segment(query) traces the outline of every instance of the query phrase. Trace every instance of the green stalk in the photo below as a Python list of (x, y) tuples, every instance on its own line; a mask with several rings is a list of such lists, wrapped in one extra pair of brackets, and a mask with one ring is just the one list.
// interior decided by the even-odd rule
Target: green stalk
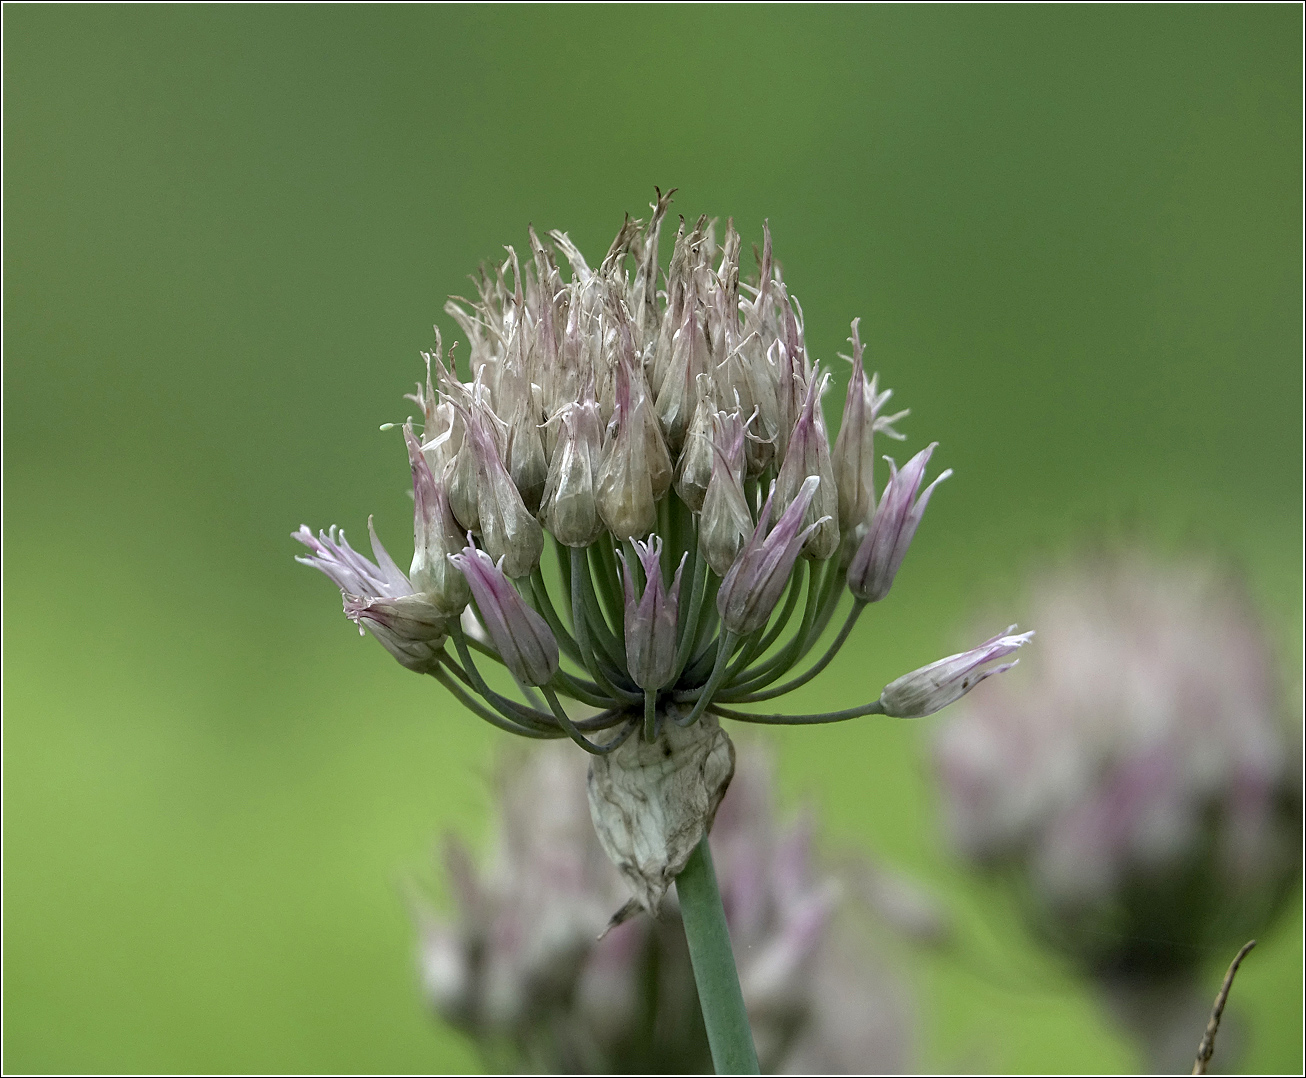
[(741, 990), (707, 838), (705, 833), (675, 882), (701, 1008), (716, 1074), (756, 1074), (760, 1072)]

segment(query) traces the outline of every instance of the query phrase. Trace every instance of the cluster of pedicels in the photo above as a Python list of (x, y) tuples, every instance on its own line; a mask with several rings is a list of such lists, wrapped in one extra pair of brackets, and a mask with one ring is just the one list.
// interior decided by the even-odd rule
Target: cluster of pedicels
[[(371, 632), (406, 668), (435, 677), (470, 711), (498, 727), (532, 739), (569, 737), (593, 756), (589, 795), (600, 837), (645, 906), (653, 909), (705, 830), (733, 772), (733, 752), (717, 718), (767, 723), (828, 722), (870, 714), (915, 717), (935, 712), (1007, 665), (984, 669), (1029, 638), (1008, 633), (896, 679), (874, 701), (843, 711), (816, 715), (767, 715), (736, 708), (783, 696), (824, 670), (866, 606), (887, 595), (940, 476), (922, 490), (933, 443), (875, 488), (874, 435), (900, 438), (874, 376), (867, 378), (857, 321), (852, 322), (852, 372), (838, 435), (832, 445), (820, 402), (832, 378), (807, 352), (802, 309), (783, 281), (767, 228), (752, 281), (740, 279), (741, 238), (730, 221), (718, 246), (714, 221), (681, 222), (665, 273), (659, 265), (659, 236), (672, 194), (659, 194), (648, 225), (628, 217), (596, 269), (561, 231), (546, 245), (531, 229), (528, 259), (508, 246), (506, 262), (475, 277), (478, 299), (445, 306), (467, 337), (466, 381), (437, 341), (413, 400), (422, 410), (421, 428), (402, 426), (414, 483), (414, 555), (405, 575), (371, 532), (375, 563), (350, 547), (341, 531), (295, 533), (312, 553), (300, 560), (325, 572), (342, 589), (346, 615)], [(787, 677), (820, 640), (847, 590), (853, 606), (830, 648), (803, 673)], [(652, 836), (621, 807), (659, 801), (668, 815)], [(510, 697), (492, 687), (479, 667), (486, 662), (504, 666), (519, 691)]]

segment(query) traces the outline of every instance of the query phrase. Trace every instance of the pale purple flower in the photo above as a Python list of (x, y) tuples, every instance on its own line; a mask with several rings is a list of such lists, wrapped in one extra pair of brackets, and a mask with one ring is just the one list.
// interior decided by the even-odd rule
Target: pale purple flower
[(524, 684), (536, 686), (549, 683), (559, 666), (558, 644), (546, 621), (526, 604), (503, 572), (501, 563), (497, 565), (486, 552), (470, 543), (461, 553), (448, 556), (465, 576), (486, 631), (504, 663), (515, 677)]
[(917, 497), (929, 459), (938, 443), (933, 443), (910, 459), (900, 473), (890, 457), (891, 477), (879, 506), (875, 510), (869, 527), (848, 568), (848, 585), (854, 596), (865, 602), (875, 602), (886, 596), (909, 547), (935, 487), (952, 474), (951, 469), (945, 470)]
[(886, 715), (901, 718), (918, 718), (932, 714), (960, 698), (989, 676), (1005, 672), (1016, 665), (1015, 661), (984, 669), (987, 664), (1011, 654), (1032, 638), (1033, 631), (1011, 636), (1017, 625), (1010, 625), (1004, 633), (993, 637), (969, 651), (949, 656), (897, 678), (883, 689), (880, 701)]
[(661, 567), (662, 540), (654, 535), (648, 543), (635, 540), (633, 547), (644, 572), (645, 582), (642, 594), (636, 599), (636, 581), (633, 567), (627, 563), (624, 553), (618, 553), (623, 565), (624, 607), (624, 624), (627, 666), (632, 678), (640, 688), (657, 690), (668, 685), (676, 673), (679, 602), (682, 572), (688, 553), (683, 554), (669, 591), (664, 584)]
[(320, 570), (341, 589), (346, 615), (358, 625), (361, 634), (365, 628), (405, 667), (421, 674), (434, 669), (446, 639), (451, 619), (425, 596), (417, 593), (382, 545), (369, 518), (368, 526), (375, 563), (352, 549), (343, 532), (335, 527), (314, 537), (305, 524), (292, 536), (313, 552), (307, 556), (297, 556), (297, 561)]
[(767, 528), (774, 496), (774, 487), (759, 515), (759, 520), (751, 536), (727, 573), (718, 592), (717, 603), (722, 622), (728, 630), (741, 635), (751, 632), (765, 624), (789, 581), (793, 566), (806, 540), (823, 521), (814, 522), (803, 528), (802, 521), (821, 481), (818, 476), (809, 476), (803, 483), (799, 492), (769, 532)]
[(1242, 583), (1197, 562), (1162, 563), (1135, 552), (1102, 557), (1043, 576), (1033, 584), (1025, 610), (1039, 625), (1039, 643), (1019, 679), (1008, 679), (966, 702), (939, 731), (936, 751), (949, 831), (960, 852), (975, 863), (1015, 868), (1041, 914), (1039, 924), (1057, 944), (1091, 967), (1131, 976), (1181, 968), (1218, 956), (1264, 930), (1285, 889), (1300, 878), (1301, 745), (1284, 712), (1272, 646)]

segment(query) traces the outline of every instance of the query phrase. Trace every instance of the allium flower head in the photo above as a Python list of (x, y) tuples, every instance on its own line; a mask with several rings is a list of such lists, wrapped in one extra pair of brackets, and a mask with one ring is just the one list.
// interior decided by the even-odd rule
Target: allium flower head
[(939, 732), (936, 754), (951, 835), (962, 853), (980, 865), (1009, 866), (1032, 898), (1041, 931), (1096, 972), (1152, 976), (1196, 965), (1215, 948), (1234, 947), (1260, 931), (1300, 866), (1300, 750), (1287, 733), (1265, 633), (1240, 589), (1197, 563), (1161, 565), (1139, 554), (1097, 560), (1043, 579), (1034, 586), (1029, 607), (1039, 624), (1039, 647), (1017, 677), (967, 703)]
[[(889, 394), (866, 379), (855, 321), (853, 375), (833, 452), (821, 401), (833, 381), (808, 342), (802, 305), (781, 273), (766, 223), (755, 270), (741, 265), (742, 237), (728, 220), (721, 241), (715, 219), (680, 220), (665, 269), (658, 248), (671, 197), (659, 192), (647, 224), (627, 216), (603, 259), (591, 264), (564, 232), (528, 230), (529, 258), (506, 246), (503, 260), (476, 273), (470, 298), (453, 298), (445, 308), (467, 339), (465, 350), (445, 349), (438, 333), (413, 400), (422, 415), (402, 425), (414, 487), (414, 551), (410, 581), (378, 546), (375, 566), (332, 538), (297, 536), (315, 551), (306, 562), (326, 571), (345, 593), (347, 614), (369, 628), (404, 665), (437, 678), (468, 711), (500, 728), (532, 739), (569, 738), (616, 775), (645, 760), (648, 797), (686, 794), (662, 778), (708, 744), (721, 763), (719, 718), (770, 723), (837, 721), (886, 710), (881, 699), (822, 715), (763, 715), (734, 709), (780, 696), (818, 675), (847, 638), (863, 607), (886, 592), (933, 488), (917, 497), (928, 448), (876, 493), (871, 453), (875, 431), (900, 437), (881, 410)], [(717, 766), (689, 799), (701, 809), (682, 834), (645, 836), (651, 848), (693, 849), (730, 774)], [(785, 681), (811, 654), (847, 596), (852, 609), (825, 655)], [(649, 803), (648, 821), (681, 819), (684, 807)], [(943, 705), (957, 681), (944, 679), (929, 694), (930, 709)], [(677, 868), (670, 862), (646, 867), (655, 879)], [(707, 717), (708, 733), (682, 734)]]

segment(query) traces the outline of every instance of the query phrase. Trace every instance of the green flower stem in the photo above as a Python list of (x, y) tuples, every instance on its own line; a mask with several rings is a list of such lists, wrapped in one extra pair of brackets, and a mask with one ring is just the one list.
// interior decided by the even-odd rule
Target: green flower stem
[(799, 725), (833, 723), (870, 715), (884, 714), (883, 706), (878, 699), (872, 703), (861, 707), (835, 712), (795, 715), (772, 714), (766, 715), (751, 714), (713, 705), (709, 709), (713, 714), (734, 720), (760, 724), (779, 725)]
[(764, 655), (780, 636), (790, 620), (796, 607), (799, 596), (802, 590), (803, 578), (811, 572), (807, 558), (798, 562), (795, 572), (788, 583), (785, 603), (778, 616), (774, 618), (756, 652), (757, 656)]
[(645, 705), (643, 725), (644, 729), (644, 739), (650, 743), (655, 742), (657, 729), (656, 716), (656, 708), (657, 694), (656, 690), (645, 690)]
[(575, 639), (567, 630), (557, 612), (548, 591), (541, 569), (538, 565), (529, 578), (533, 595), (533, 608), (544, 617), (559, 644), (561, 651), (576, 664), (581, 665), (580, 651)]
[(823, 671), (842, 647), (867, 604), (860, 600), (856, 600), (838, 635), (818, 662), (800, 676), (778, 686), (755, 692), (740, 693), (736, 690), (727, 690), (720, 695), (723, 700), (742, 703), (755, 702), (773, 698), (787, 693), (804, 685)]
[(691, 599), (688, 605), (688, 613), (681, 624), (673, 684), (678, 681), (690, 657), (691, 650), (696, 640), (699, 618), (703, 602), (707, 578), (711, 571), (705, 560), (701, 565), (693, 564)]
[(572, 621), (584, 665), (604, 693), (608, 694), (613, 700), (635, 702), (639, 697), (615, 686), (607, 674), (590, 642), (588, 623), (585, 610), (584, 595), (585, 589), (584, 582), (588, 577), (585, 550), (578, 548), (570, 548), (571, 565), (567, 577), (571, 594)]
[(507, 732), (530, 738), (541, 739), (556, 739), (566, 735), (560, 730), (547, 731), (524, 727), (499, 716), (466, 693), (446, 671), (437, 667), (428, 672), (439, 682), (465, 707), (472, 713), (498, 728)]
[[(738, 635), (727, 630), (723, 635), (720, 641), (713, 670), (707, 682), (701, 689), (697, 690), (697, 697), (692, 710), (683, 720), (677, 720), (678, 725), (689, 726), (698, 720), (720, 685), (724, 678), (729, 657), (738, 639)], [(677, 693), (675, 699), (688, 698), (688, 694)]]
[(696, 847), (676, 881), (676, 888), (715, 1072), (719, 1074), (756, 1074), (760, 1072), (743, 999), (706, 833)]
[(561, 705), (553, 691), (545, 685), (542, 690), (560, 726), (573, 741), (586, 751), (594, 755), (606, 755), (625, 741), (636, 724), (628, 722), (626, 728), (608, 743), (599, 745), (588, 740), (576, 727)]
[(467, 645), (467, 639), (460, 626), (456, 626), (453, 635), (463, 667), (477, 692), (496, 710), (514, 722), (543, 730), (556, 729), (553, 716), (505, 697), (491, 689), (475, 665)]

